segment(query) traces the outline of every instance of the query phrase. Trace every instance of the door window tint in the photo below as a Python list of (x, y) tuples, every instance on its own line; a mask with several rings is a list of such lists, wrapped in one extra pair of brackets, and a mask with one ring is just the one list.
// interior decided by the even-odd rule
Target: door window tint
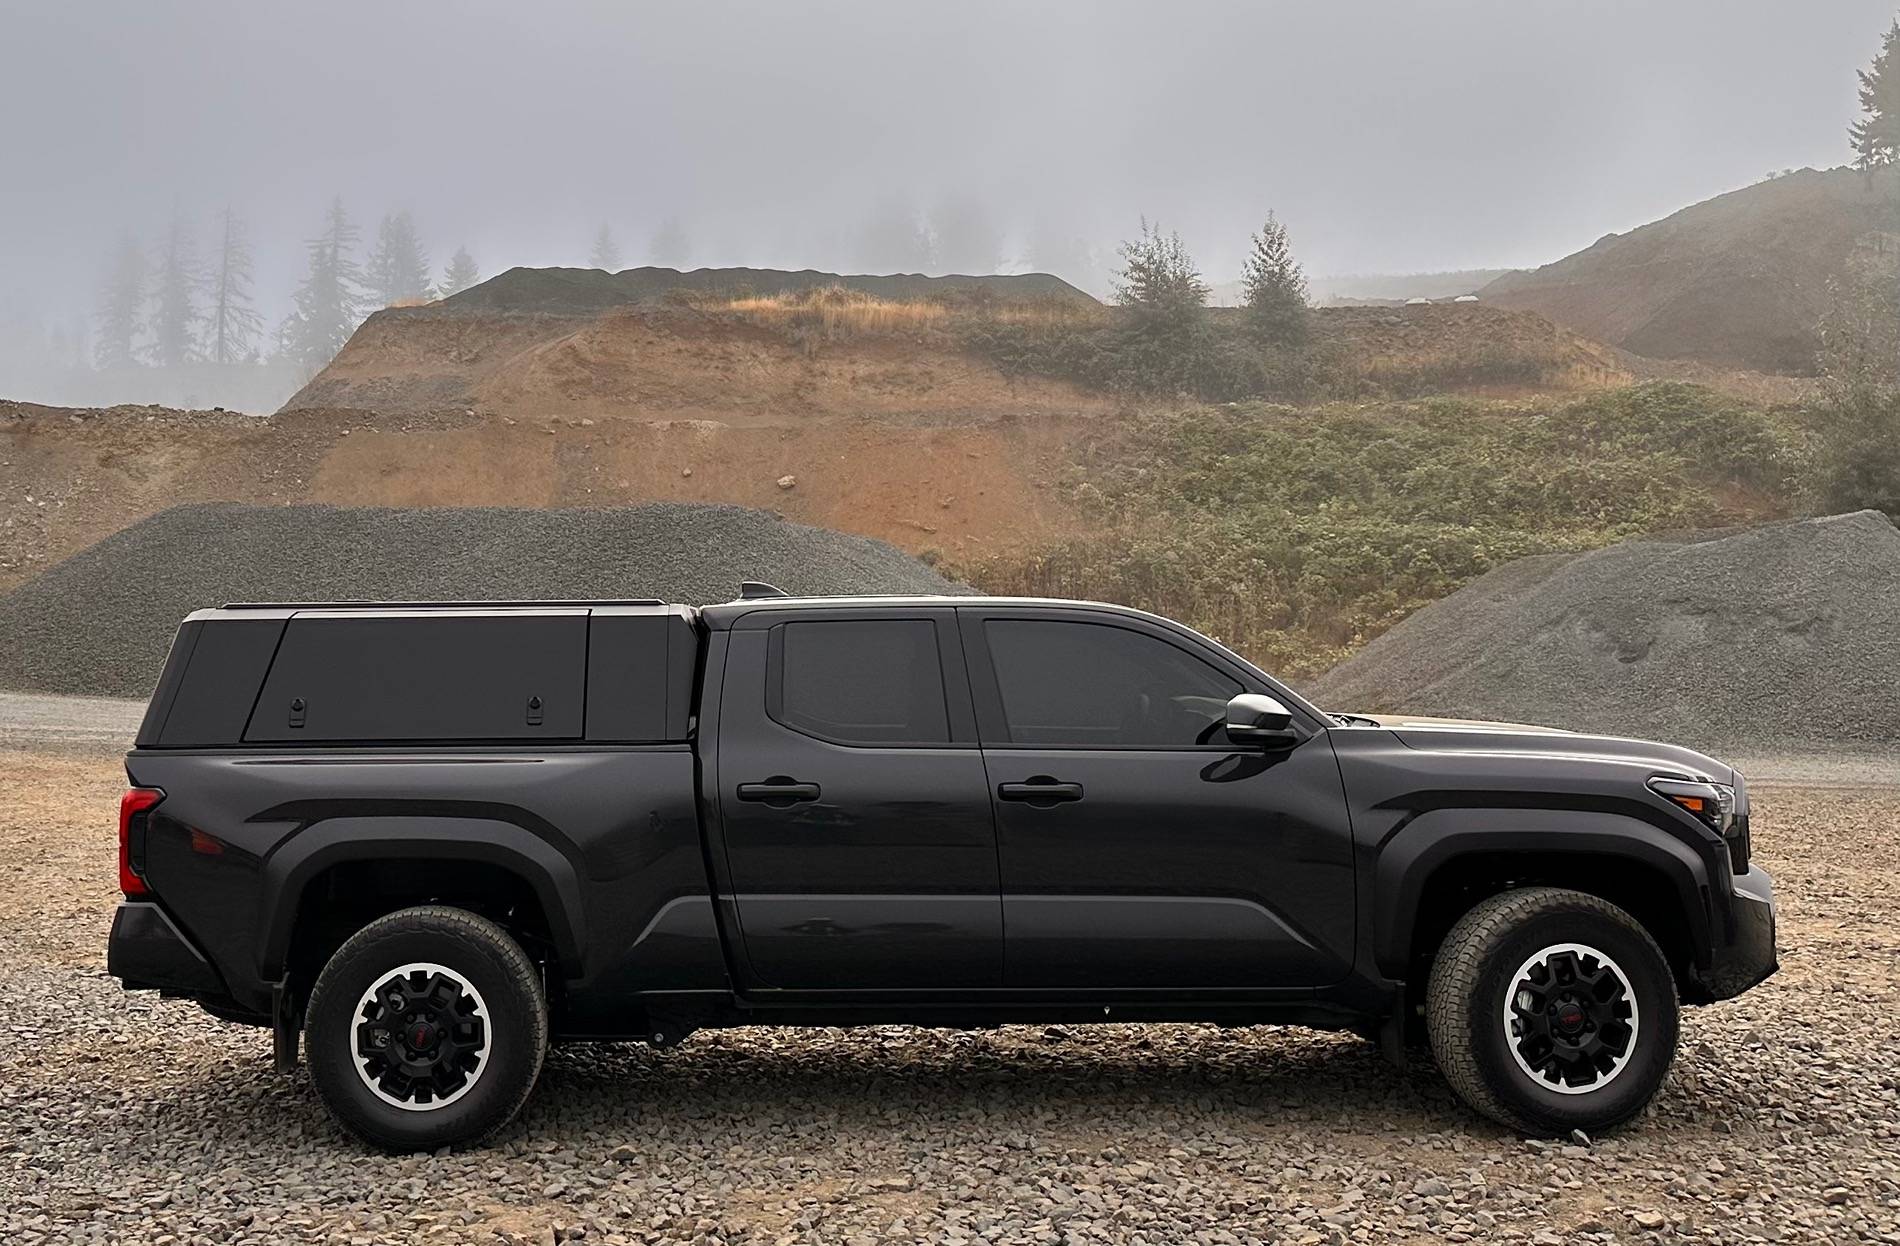
[(934, 621), (908, 620), (793, 622), (774, 628), (771, 715), (786, 726), (835, 741), (870, 744), (941, 744), (949, 741), (947, 710)]
[(992, 619), (984, 625), (1011, 743), (1033, 745), (1167, 748), (1226, 742), (1221, 725), (1227, 701), (1242, 691), (1240, 683), (1165, 640), (1122, 627), (1058, 621)]

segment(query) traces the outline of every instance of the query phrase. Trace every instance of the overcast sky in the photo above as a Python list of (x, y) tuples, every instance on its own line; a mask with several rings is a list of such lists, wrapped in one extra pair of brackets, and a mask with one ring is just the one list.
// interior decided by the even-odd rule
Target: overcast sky
[(488, 275), (514, 264), (582, 264), (599, 223), (612, 223), (627, 265), (647, 262), (647, 238), (667, 216), (684, 223), (697, 264), (848, 267), (854, 234), (876, 203), (899, 196), (926, 208), (950, 192), (978, 195), (1018, 239), (1039, 222), (1109, 248), (1145, 214), (1179, 230), (1211, 279), (1233, 277), (1249, 230), (1275, 208), (1313, 274), (1535, 265), (1780, 168), (1844, 163), (1858, 69), (1875, 53), (1896, 0), (1369, 0), (1297, 3), (1030, 3), (1008, 0), (691, 3), (301, 3), (0, 2), (0, 298), (50, 318), (88, 313), (113, 239), (126, 228), (155, 240), (174, 210), (198, 220), (201, 237), (227, 203), (252, 222), (261, 302), (276, 320), (328, 198), (339, 192), (368, 235), (386, 210), (412, 209), (439, 267), (463, 243)]

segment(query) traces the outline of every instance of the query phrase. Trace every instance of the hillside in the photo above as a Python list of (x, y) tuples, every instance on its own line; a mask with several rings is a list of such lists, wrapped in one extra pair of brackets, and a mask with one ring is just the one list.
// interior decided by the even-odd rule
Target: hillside
[(455, 311), (585, 311), (657, 303), (680, 294), (734, 296), (808, 291), (837, 285), (887, 300), (904, 300), (948, 294), (974, 294), (1014, 301), (1052, 299), (1093, 306), (1094, 298), (1058, 277), (1042, 273), (974, 276), (950, 275), (933, 277), (920, 274), (850, 275), (817, 271), (740, 268), (705, 268), (687, 271), (645, 266), (611, 273), (598, 269), (516, 267), (441, 301), (440, 305)]
[(1707, 200), (1625, 234), (1612, 234), (1574, 255), (1534, 270), (1504, 275), (1482, 289), (1485, 303), (1536, 312), (1589, 336), (1641, 355), (1804, 375), (1815, 370), (1819, 324), (1827, 307), (1829, 283), (1844, 272), (1851, 252), (1874, 232), (1900, 233), (1900, 171), (1871, 176), (1838, 169), (1796, 172)]

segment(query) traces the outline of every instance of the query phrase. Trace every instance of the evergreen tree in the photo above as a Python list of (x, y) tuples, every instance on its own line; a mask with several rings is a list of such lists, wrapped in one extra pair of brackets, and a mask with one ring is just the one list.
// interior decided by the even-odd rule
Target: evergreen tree
[(1120, 245), (1122, 267), (1114, 282), (1115, 301), (1135, 314), (1136, 326), (1148, 333), (1170, 336), (1190, 332), (1201, 325), (1209, 289), (1176, 233), (1163, 234), (1158, 222), (1151, 224), (1142, 217), (1140, 237)]
[(1270, 212), (1263, 228), (1252, 236), (1252, 247), (1242, 270), (1243, 302), (1258, 333), (1265, 339), (1294, 345), (1304, 340), (1308, 325), (1307, 284), (1302, 268), (1292, 256), (1286, 227)]
[(123, 235), (101, 289), (97, 315), (98, 331), (95, 359), (101, 369), (131, 366), (136, 362), (135, 343), (142, 326), (142, 317), (146, 298), (147, 262), (141, 244), (129, 231)]
[(358, 324), (362, 275), (352, 253), (359, 235), (338, 196), (329, 208), (322, 233), (307, 243), (308, 271), (294, 297), (294, 309), (279, 329), (280, 351), (299, 365), (307, 378), (332, 360)]
[(465, 247), (458, 247), (445, 270), (438, 294), (445, 298), (470, 287), (478, 281), (479, 275), (476, 263)]
[(386, 214), (379, 227), (377, 242), (364, 271), (364, 282), (373, 298), (385, 306), (424, 301), (431, 296), (428, 258), (409, 211)]
[(650, 257), (655, 265), (684, 270), (691, 257), (691, 245), (683, 225), (676, 217), (669, 217), (657, 229), (650, 243)]
[(207, 278), (207, 308), (206, 354), (211, 361), (222, 366), (253, 360), (263, 319), (252, 303), (253, 256), (244, 224), (228, 206), (220, 218), (220, 239), (217, 258)]
[(197, 354), (196, 334), (201, 315), (196, 303), (196, 297), (202, 278), (194, 240), (188, 222), (181, 216), (175, 216), (169, 229), (156, 276), (151, 326), (153, 360), (161, 366), (174, 367), (191, 361)]
[(934, 238), (910, 202), (902, 197), (893, 197), (885, 200), (876, 207), (862, 228), (857, 241), (857, 260), (863, 271), (876, 274), (923, 272), (934, 268)]
[(1863, 116), (1850, 126), (1850, 141), (1856, 153), (1855, 167), (1865, 170), (1893, 164), (1900, 159), (1900, 17), (1896, 19), (1883, 38), (1881, 49), (1868, 70), (1859, 72), (1859, 96)]
[(590, 266), (610, 273), (619, 271), (621, 263), (621, 254), (608, 225), (603, 222), (597, 234), (590, 257)]
[(993, 273), (1001, 266), (1004, 251), (1002, 230), (980, 201), (969, 195), (952, 195), (940, 201), (931, 215), (930, 232), (935, 244), (937, 262), (949, 273), (980, 275)]

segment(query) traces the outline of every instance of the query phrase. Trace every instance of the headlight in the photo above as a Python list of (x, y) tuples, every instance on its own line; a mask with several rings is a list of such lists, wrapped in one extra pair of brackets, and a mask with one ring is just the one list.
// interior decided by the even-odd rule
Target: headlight
[(1734, 825), (1737, 811), (1736, 791), (1734, 787), (1709, 781), (1654, 777), (1649, 780), (1648, 786), (1660, 796), (1695, 816), (1725, 837)]

